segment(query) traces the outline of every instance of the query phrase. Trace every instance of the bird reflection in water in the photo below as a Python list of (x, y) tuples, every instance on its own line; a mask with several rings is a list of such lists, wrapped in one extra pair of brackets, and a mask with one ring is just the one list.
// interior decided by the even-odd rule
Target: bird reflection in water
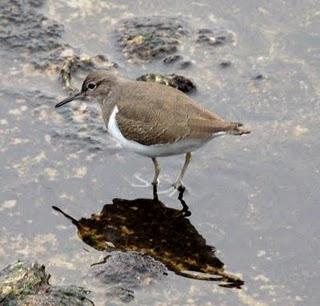
[(183, 199), (184, 190), (180, 190), (178, 198), (183, 207), (181, 210), (167, 207), (158, 199), (155, 189), (154, 199), (142, 199), (129, 200), (114, 198), (112, 204), (105, 204), (100, 214), (94, 214), (89, 218), (74, 219), (55, 206), (53, 208), (61, 213), (70, 220), (77, 227), (79, 236), (85, 243), (98, 250), (109, 251), (137, 252), (148, 255), (161, 262), (170, 270), (181, 276), (194, 279), (212, 281), (218, 281), (220, 286), (240, 288), (244, 283), (241, 279), (224, 271), (224, 264), (215, 256), (215, 248), (206, 244), (205, 240), (187, 218), (191, 214), (187, 205)]

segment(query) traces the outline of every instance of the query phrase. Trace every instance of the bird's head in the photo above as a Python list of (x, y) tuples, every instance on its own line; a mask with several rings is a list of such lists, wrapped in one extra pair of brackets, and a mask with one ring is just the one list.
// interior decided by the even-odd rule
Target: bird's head
[(74, 100), (80, 100), (84, 98), (96, 98), (103, 97), (107, 96), (111, 89), (116, 83), (118, 81), (118, 77), (115, 73), (107, 71), (97, 71), (89, 74), (84, 81), (81, 88), (81, 91), (68, 97), (54, 106), (57, 108)]

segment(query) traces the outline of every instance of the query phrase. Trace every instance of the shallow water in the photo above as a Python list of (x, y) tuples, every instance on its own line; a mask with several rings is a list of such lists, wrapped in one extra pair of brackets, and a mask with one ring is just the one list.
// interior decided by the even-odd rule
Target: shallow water
[[(190, 190), (184, 197), (192, 214), (189, 220), (210, 246), (215, 246), (217, 255), (226, 265), (226, 270), (240, 276), (246, 282), (242, 289), (221, 288), (215, 283), (184, 278), (171, 272), (154, 284), (143, 286), (135, 290), (132, 304), (141, 305), (318, 305), (319, 297), (319, 219), (320, 123), (320, 56), (320, 6), (318, 1), (270, 1), (261, 5), (254, 1), (161, 1), (161, 5), (140, 0), (138, 5), (132, 1), (47, 1), (41, 7), (31, 9), (65, 27), (60, 38), (54, 37), (61, 45), (67, 44), (78, 51), (89, 55), (104, 54), (109, 60), (118, 63), (120, 72), (129, 77), (135, 77), (148, 72), (179, 73), (195, 81), (198, 90), (192, 94), (195, 99), (225, 118), (247, 124), (253, 131), (249, 136), (218, 138), (194, 154), (194, 158), (184, 181)], [(72, 284), (87, 287), (93, 291), (91, 297), (97, 305), (105, 305), (104, 290), (88, 276), (91, 264), (101, 259), (101, 253), (87, 246), (77, 237), (75, 228), (50, 208), (55, 204), (78, 219), (100, 212), (103, 206), (114, 198), (132, 199), (152, 197), (152, 188), (138, 187), (153, 176), (152, 163), (144, 158), (121, 151), (106, 136), (97, 107), (93, 104), (75, 103), (60, 110), (54, 109), (54, 104), (67, 94), (62, 88), (56, 72), (51, 68), (37, 69), (31, 66), (31, 60), (39, 63), (47, 52), (14, 44), (0, 45), (2, 76), (0, 94), (0, 187), (0, 267), (4, 266), (19, 258), (35, 259), (46, 265), (54, 284)], [(114, 31), (117, 22), (124, 18), (136, 16), (178, 16), (188, 24), (191, 35), (201, 28), (226, 28), (235, 36), (235, 41), (220, 48), (196, 47), (192, 39), (185, 39), (179, 53), (194, 63), (186, 69), (164, 64), (160, 61), (139, 65), (128, 63), (117, 46)], [(181, 156), (161, 159), (160, 200), (169, 207), (180, 208), (176, 195), (162, 193), (176, 177), (183, 161)], [(219, 65), (222, 60), (231, 60), (231, 66), (224, 69)], [(109, 296), (107, 303), (121, 303)], [(11, 41), (22, 39), (14, 36)]]

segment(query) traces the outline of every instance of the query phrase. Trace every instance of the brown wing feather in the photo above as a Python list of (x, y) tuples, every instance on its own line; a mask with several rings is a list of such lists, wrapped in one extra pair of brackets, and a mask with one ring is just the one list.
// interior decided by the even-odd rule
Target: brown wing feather
[[(147, 145), (174, 143), (177, 139), (177, 135), (181, 138), (185, 138), (189, 132), (184, 125), (178, 123), (174, 125), (172, 124), (163, 125), (158, 123), (165, 119), (165, 113), (159, 112), (156, 110), (148, 111), (144, 108), (139, 107), (139, 111), (135, 106), (134, 109), (131, 105), (127, 105), (120, 108), (116, 116), (117, 123), (120, 130), (124, 137), (130, 140), (133, 140), (142, 144)], [(134, 111), (138, 111), (137, 115)]]
[(118, 92), (122, 94), (114, 97), (114, 104), (118, 106), (119, 111), (116, 116), (118, 127), (125, 138), (147, 145), (171, 143), (184, 139), (201, 139), (206, 140), (211, 138), (214, 133), (223, 131), (230, 133), (238, 127), (238, 124), (227, 122), (215, 114), (203, 108), (186, 95), (175, 89), (162, 85), (154, 83), (136, 82), (127, 82)]

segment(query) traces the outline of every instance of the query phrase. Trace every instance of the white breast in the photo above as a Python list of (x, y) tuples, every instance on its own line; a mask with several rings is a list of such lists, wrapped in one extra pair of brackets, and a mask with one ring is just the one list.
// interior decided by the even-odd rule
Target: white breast
[[(144, 145), (139, 143), (135, 141), (129, 140), (124, 137), (119, 128), (116, 120), (116, 116), (119, 110), (117, 106), (115, 106), (109, 118), (107, 128), (109, 133), (123, 148), (134, 152), (138, 154), (150, 157), (154, 157), (167, 156), (186, 153), (187, 152), (191, 152), (197, 149), (205, 144), (209, 140), (203, 141), (204, 140), (191, 139), (183, 140), (170, 144), (149, 145)], [(212, 137), (220, 136), (226, 134), (223, 132), (219, 132), (221, 133), (217, 133)]]

